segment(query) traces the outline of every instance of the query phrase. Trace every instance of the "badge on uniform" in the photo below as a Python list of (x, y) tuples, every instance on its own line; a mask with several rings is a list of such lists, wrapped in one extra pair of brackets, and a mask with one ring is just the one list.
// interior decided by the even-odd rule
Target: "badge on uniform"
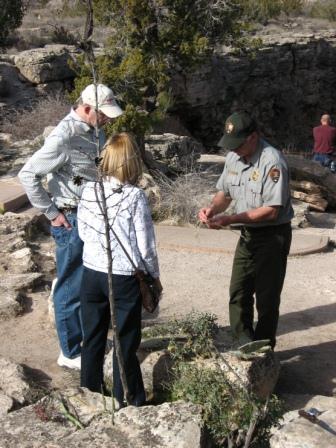
[(257, 181), (259, 180), (260, 174), (259, 170), (257, 169), (256, 169), (252, 172), (251, 177), (251, 179), (256, 182)]
[(270, 176), (272, 181), (275, 183), (277, 183), (279, 181), (280, 175), (280, 170), (278, 168), (274, 167), (269, 171), (269, 176)]
[(227, 134), (231, 134), (233, 132), (234, 128), (234, 124), (232, 122), (228, 121), (227, 121), (225, 125), (225, 130)]

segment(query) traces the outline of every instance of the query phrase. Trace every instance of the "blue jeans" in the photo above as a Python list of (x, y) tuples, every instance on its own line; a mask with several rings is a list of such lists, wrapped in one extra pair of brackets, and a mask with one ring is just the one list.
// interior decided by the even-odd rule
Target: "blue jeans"
[(82, 329), (80, 311), (80, 288), (83, 270), (82, 261), (82, 256), (83, 244), (79, 237), (77, 225), (77, 217), (76, 213), (69, 213), (65, 216), (73, 228), (69, 230), (62, 226), (58, 227), (50, 226), (52, 235), (56, 244), (56, 257), (57, 279), (53, 295), (54, 303), (56, 327), (61, 348), (64, 355), (69, 358), (73, 358), (79, 355), (81, 351)]
[(321, 164), (322, 166), (327, 167), (330, 165), (331, 159), (330, 154), (324, 153), (314, 153), (313, 156), (313, 160)]

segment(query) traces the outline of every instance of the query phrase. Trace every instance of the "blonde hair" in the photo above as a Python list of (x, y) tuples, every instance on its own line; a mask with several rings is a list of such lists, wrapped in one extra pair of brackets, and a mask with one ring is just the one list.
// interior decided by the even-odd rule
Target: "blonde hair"
[(117, 178), (120, 182), (125, 183), (136, 184), (142, 173), (142, 162), (137, 144), (132, 136), (126, 133), (119, 133), (109, 138), (104, 147), (102, 154), (102, 160), (100, 164), (100, 170), (103, 177), (107, 178), (111, 176)]

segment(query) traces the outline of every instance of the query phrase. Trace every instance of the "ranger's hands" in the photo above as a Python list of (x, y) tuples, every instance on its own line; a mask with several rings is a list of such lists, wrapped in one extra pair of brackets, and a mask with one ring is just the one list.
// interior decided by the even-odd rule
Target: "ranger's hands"
[(209, 228), (218, 230), (224, 227), (229, 226), (232, 222), (230, 216), (226, 215), (216, 215), (208, 220), (206, 224), (207, 224)]
[(208, 219), (212, 217), (213, 216), (213, 212), (211, 207), (205, 207), (207, 208), (202, 208), (199, 212), (198, 216), (200, 221), (205, 224), (209, 223), (208, 222)]
[(71, 225), (66, 218), (64, 214), (60, 212), (60, 213), (57, 217), (50, 221), (51, 225), (55, 227), (59, 227), (64, 226), (66, 229), (71, 230)]

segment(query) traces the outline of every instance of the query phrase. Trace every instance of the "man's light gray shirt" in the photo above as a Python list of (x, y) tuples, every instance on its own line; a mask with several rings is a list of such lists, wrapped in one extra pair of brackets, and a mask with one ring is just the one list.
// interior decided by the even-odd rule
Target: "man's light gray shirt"
[(294, 214), (290, 199), (289, 172), (287, 161), (280, 151), (271, 146), (265, 141), (261, 139), (259, 147), (248, 162), (231, 150), (227, 156), (224, 169), (220, 178), (217, 183), (217, 189), (224, 192), (226, 196), (235, 201), (235, 209), (237, 214), (253, 209), (265, 206), (279, 206), (279, 212), (276, 221), (267, 221), (251, 224), (244, 225), (254, 227), (277, 225), (290, 222)]
[[(97, 173), (95, 161), (97, 153), (95, 130), (80, 118), (75, 111), (72, 111), (63, 119), (46, 139), (44, 144), (26, 163), (19, 173), (19, 178), (27, 193), (28, 198), (33, 206), (41, 211), (51, 220), (58, 216), (60, 208), (69, 207), (77, 207), (86, 181), (96, 181)], [(104, 131), (99, 131), (100, 148), (105, 142)], [(42, 185), (42, 179), (47, 176), (48, 190), (52, 198)]]

